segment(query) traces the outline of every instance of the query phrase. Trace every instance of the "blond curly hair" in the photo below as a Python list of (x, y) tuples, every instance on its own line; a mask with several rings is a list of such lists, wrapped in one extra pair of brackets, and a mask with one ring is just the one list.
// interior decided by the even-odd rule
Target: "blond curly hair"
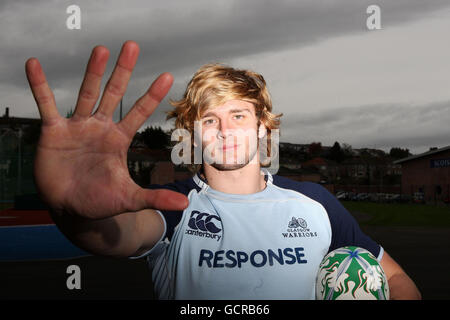
[[(194, 123), (199, 120), (206, 110), (221, 105), (230, 100), (241, 100), (252, 103), (255, 108), (256, 115), (258, 119), (258, 127), (261, 122), (266, 127), (267, 133), (267, 141), (268, 154), (270, 154), (270, 143), (271, 131), (275, 129), (279, 129), (281, 113), (277, 115), (272, 112), (272, 101), (263, 76), (250, 70), (237, 69), (221, 64), (207, 64), (198, 69), (188, 84), (182, 99), (177, 101), (173, 100), (168, 101), (175, 108), (167, 113), (167, 120), (175, 118), (175, 129), (185, 129), (189, 131), (193, 140)], [(194, 172), (199, 171), (200, 165), (192, 165), (188, 167)]]

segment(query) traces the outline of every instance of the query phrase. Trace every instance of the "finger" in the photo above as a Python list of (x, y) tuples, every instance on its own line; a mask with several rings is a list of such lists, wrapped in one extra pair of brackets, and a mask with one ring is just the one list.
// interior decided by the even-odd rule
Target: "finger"
[(127, 41), (123, 46), (114, 70), (106, 86), (98, 109), (95, 114), (96, 116), (104, 118), (105, 117), (111, 118), (115, 109), (126, 90), (133, 69), (136, 63), (139, 52), (139, 47), (134, 41)]
[(41, 119), (43, 124), (48, 124), (60, 118), (56, 105), (53, 93), (50, 88), (47, 82), (45, 75), (39, 62), (36, 58), (31, 58), (26, 61), (25, 68), (28, 81), (33, 95), (38, 107)]
[(137, 131), (151, 115), (169, 91), (173, 83), (173, 76), (169, 73), (163, 73), (153, 82), (149, 89), (135, 104), (125, 117), (118, 125), (123, 132), (131, 138), (134, 136)]
[(86, 118), (90, 116), (97, 100), (100, 94), (100, 90), (102, 77), (106, 68), (107, 62), (109, 57), (109, 53), (108, 49), (102, 46), (98, 46), (93, 49), (87, 66), (85, 75), (80, 90), (75, 110), (72, 118)]

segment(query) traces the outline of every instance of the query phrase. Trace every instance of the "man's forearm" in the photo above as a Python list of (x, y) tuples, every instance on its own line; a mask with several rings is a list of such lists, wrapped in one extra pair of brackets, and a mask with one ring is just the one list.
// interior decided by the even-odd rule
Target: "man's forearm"
[(60, 230), (69, 240), (82, 249), (92, 254), (117, 257), (126, 257), (132, 255), (138, 250), (142, 243), (139, 234), (136, 229), (137, 219), (136, 213), (125, 213), (115, 216), (103, 219), (94, 220), (59, 212), (52, 211), (51, 216)]
[(395, 300), (414, 300), (421, 299), (421, 295), (418, 289), (412, 280), (401, 267), (398, 263), (394, 261), (390, 255), (385, 251), (380, 263), (386, 274), (388, 281), (390, 292), (390, 299)]
[(409, 277), (406, 273), (399, 273), (391, 276), (388, 282), (390, 291), (390, 300), (421, 300), (421, 295), (418, 289), (414, 283)]

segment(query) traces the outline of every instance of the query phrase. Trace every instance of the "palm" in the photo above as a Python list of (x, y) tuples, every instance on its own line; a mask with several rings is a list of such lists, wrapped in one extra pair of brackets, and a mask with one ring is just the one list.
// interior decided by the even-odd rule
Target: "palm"
[(52, 205), (62, 206), (68, 202), (75, 212), (83, 212), (87, 216), (94, 216), (99, 213), (109, 216), (116, 212), (123, 212), (127, 207), (126, 201), (128, 197), (126, 193), (138, 188), (129, 177), (126, 165), (126, 152), (128, 148), (128, 139), (119, 133), (114, 123), (103, 123), (92, 118), (81, 124), (72, 124), (69, 120), (61, 118), (61, 122), (53, 126), (43, 126), (37, 152), (35, 176), (41, 190), (52, 190), (51, 194), (45, 195)]
[(152, 191), (142, 189), (134, 183), (128, 172), (127, 163), (127, 151), (132, 138), (137, 130), (153, 111), (169, 89), (172, 81), (170, 75), (164, 74), (155, 81), (148, 92), (141, 98), (123, 120), (117, 124), (112, 121), (112, 113), (124, 92), (137, 56), (137, 46), (132, 43), (126, 43), (123, 48), (115, 70), (107, 85), (97, 111), (92, 116), (91, 113), (98, 96), (101, 77), (106, 64), (107, 52), (100, 48), (94, 49), (87, 70), (73, 117), (68, 120), (59, 116), (52, 96), (39, 65), (30, 59), (27, 63), (27, 74), (43, 120), (41, 133), (35, 161), (35, 176), (38, 187), (42, 195), (52, 208), (71, 212), (90, 218), (102, 218), (112, 216), (127, 211), (137, 211), (145, 208), (164, 209), (180, 209), (186, 206), (185, 196), (164, 190)]

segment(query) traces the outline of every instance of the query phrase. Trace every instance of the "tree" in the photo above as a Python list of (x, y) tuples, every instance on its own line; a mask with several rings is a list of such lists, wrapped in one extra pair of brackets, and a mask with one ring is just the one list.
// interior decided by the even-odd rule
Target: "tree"
[(346, 158), (351, 158), (353, 155), (353, 150), (351, 145), (346, 143), (343, 143), (341, 149), (343, 152)]
[(142, 132), (136, 134), (135, 138), (143, 142), (148, 148), (153, 149), (167, 149), (170, 145), (170, 136), (160, 127), (147, 126)]
[(328, 158), (337, 162), (341, 162), (345, 159), (345, 155), (343, 150), (341, 149), (340, 144), (336, 141), (329, 151), (329, 155)]
[(312, 142), (309, 146), (308, 150), (308, 154), (310, 158), (313, 158), (319, 156), (322, 152), (322, 147), (321, 142)]
[(392, 158), (397, 159), (405, 158), (410, 156), (412, 155), (407, 148), (403, 149), (398, 147), (394, 147), (390, 150), (389, 154)]

